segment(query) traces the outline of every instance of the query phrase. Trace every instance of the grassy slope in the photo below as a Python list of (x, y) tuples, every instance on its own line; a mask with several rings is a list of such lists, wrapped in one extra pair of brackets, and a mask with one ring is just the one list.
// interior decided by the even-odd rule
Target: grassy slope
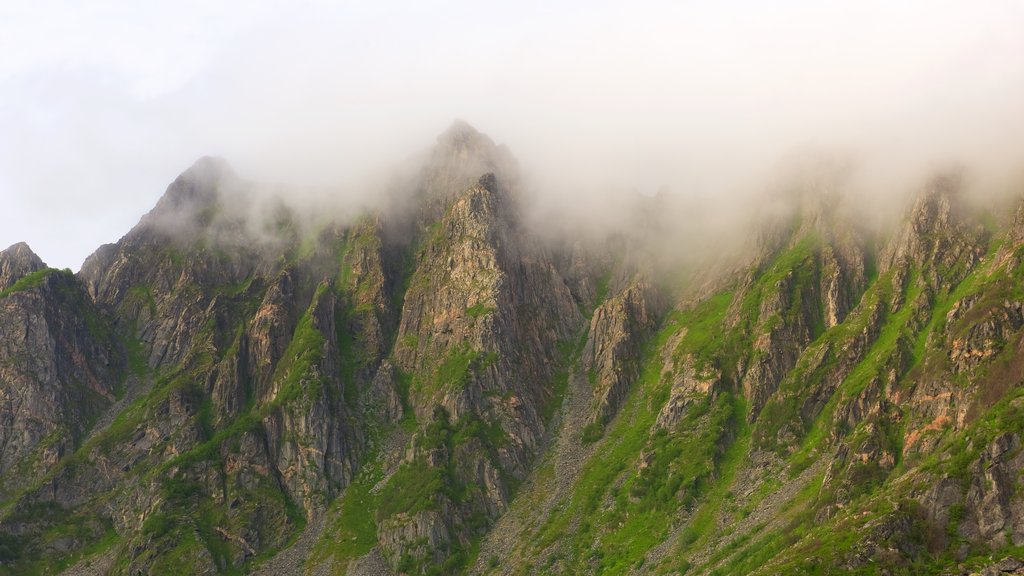
[[(723, 509), (752, 508), (802, 471), (829, 457), (837, 439), (856, 445), (868, 437), (867, 422), (850, 431), (834, 427), (835, 412), (896, 366), (905, 379), (929, 357), (946, 353), (933, 335), (945, 330), (945, 315), (959, 299), (979, 292), (995, 304), (1007, 298), (1022, 298), (1021, 271), (989, 273), (996, 246), (994, 242), (983, 263), (957, 285), (926, 300), (921, 279), (913, 270), (902, 287), (894, 284), (891, 272), (873, 279), (858, 308), (839, 325), (820, 333), (783, 384), (777, 397), (753, 425), (747, 425), (743, 399), (725, 392), (689, 411), (681, 433), (656, 432), (652, 423), (668, 397), (670, 384), (661, 372), (666, 343), (685, 329), (675, 357), (691, 357), (700, 365), (723, 366), (750, 350), (749, 320), (730, 333), (722, 320), (728, 306), (739, 306), (745, 318), (755, 317), (760, 302), (784, 274), (804, 268), (813, 256), (815, 239), (808, 239), (781, 253), (737, 303), (732, 293), (718, 293), (689, 312), (672, 314), (645, 354), (643, 377), (634, 387), (620, 414), (608, 425), (572, 494), (543, 524), (528, 532), (525, 559), (521, 559), (519, 572), (563, 573), (692, 572), (723, 574), (762, 572), (827, 573), (858, 545), (863, 525), (913, 509), (916, 504), (906, 499), (906, 486), (896, 480), (908, 467), (900, 462), (892, 475), (878, 470), (847, 505), (849, 510), (824, 523), (815, 521), (815, 512), (834, 497), (822, 492), (822, 472), (813, 473), (806, 486), (777, 508), (779, 521), (770, 529), (755, 529), (720, 549), (713, 544), (728, 535), (729, 525), (719, 525)], [(924, 470), (941, 474), (960, 474), (998, 432), (1024, 429), (1018, 392), (1010, 392), (963, 432), (944, 430), (938, 457), (921, 465)], [(878, 322), (877, 334), (860, 360), (852, 365), (819, 413), (806, 421), (797, 408), (838, 360), (837, 352), (863, 332), (870, 322)], [(737, 503), (730, 487), (744, 470), (754, 444), (778, 451), (788, 475), (764, 478), (748, 503)], [(942, 553), (908, 561), (899, 571), (929, 573), (949, 565), (951, 558)], [(796, 449), (773, 445), (766, 432), (790, 424), (798, 432)], [(671, 553), (659, 566), (644, 565), (648, 552), (668, 539), (674, 540)], [(882, 423), (887, 428), (870, 433), (898, 441), (904, 431), (898, 424)], [(708, 546), (715, 550), (701, 566), (691, 565), (687, 559)], [(924, 542), (925, 527), (907, 536), (909, 542)], [(887, 304), (899, 293), (901, 306), (891, 311)], [(922, 325), (914, 320), (923, 309), (927, 319)], [(866, 567), (864, 573), (877, 573), (878, 567)]]

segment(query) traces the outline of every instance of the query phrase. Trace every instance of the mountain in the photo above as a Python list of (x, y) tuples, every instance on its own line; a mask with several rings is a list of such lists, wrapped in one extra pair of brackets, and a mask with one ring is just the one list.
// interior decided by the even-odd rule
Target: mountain
[(752, 226), (743, 253), (704, 267), (664, 258), (676, 216), (660, 198), (635, 198), (634, 226), (579, 238), (535, 231), (512, 154), (464, 122), (456, 122), (387, 193), (388, 202), (355, 218), (312, 217), (281, 198), (262, 197), (222, 159), (202, 158), (173, 182), (154, 208), (117, 243), (98, 248), (77, 273), (50, 269), (23, 243), (0, 253), (0, 574), (890, 574), (1011, 573), (1024, 569), (1024, 451), (1024, 283), (1024, 201), (1009, 219), (966, 202), (966, 183), (954, 173), (926, 179), (898, 226), (884, 233), (863, 226), (843, 204), (851, 199), (819, 186), (796, 187)]

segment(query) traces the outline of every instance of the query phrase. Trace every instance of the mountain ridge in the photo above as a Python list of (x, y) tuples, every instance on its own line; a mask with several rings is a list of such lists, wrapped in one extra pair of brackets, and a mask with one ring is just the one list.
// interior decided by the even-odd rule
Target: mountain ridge
[(515, 161), (489, 138), (459, 120), (440, 137), (414, 175), (391, 190), (392, 205), (348, 220), (310, 224), (282, 202), (255, 211), (235, 202), (247, 186), (222, 159), (202, 158), (172, 183), (157, 204), (121, 241), (99, 248), (76, 273), (49, 270), (23, 243), (0, 253), (0, 480), (0, 573), (244, 573), (263, 570), (311, 574), (586, 573), (941, 573), (987, 569), (992, 554), (1024, 556), (1020, 376), (1024, 360), (1024, 293), (1019, 289), (1023, 203), (1005, 226), (984, 222), (960, 200), (966, 182), (952, 174), (927, 180), (897, 230), (887, 235), (866, 229), (846, 215), (842, 197), (816, 179), (796, 192), (792, 211), (772, 212), (749, 231), (753, 249), (721, 269), (668, 268), (656, 247), (667, 213), (650, 212), (655, 224), (632, 236), (614, 231), (594, 245), (536, 234), (526, 216)]

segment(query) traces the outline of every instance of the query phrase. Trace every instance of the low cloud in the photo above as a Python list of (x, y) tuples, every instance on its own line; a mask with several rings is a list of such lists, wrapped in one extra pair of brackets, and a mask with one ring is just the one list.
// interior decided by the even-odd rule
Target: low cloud
[(1024, 6), (999, 0), (976, 5), (950, 1), (723, 3), (708, 7), (676, 2), (559, 4), (526, 2), (499, 8), (461, 0), (430, 7), (393, 1), (359, 6), (323, 2), (195, 3), (165, 8), (118, 8), (118, 2), (96, 2), (0, 8), (0, 44), (7, 60), (0, 67), (0, 193), (6, 204), (0, 223), (0, 245), (26, 239), (51, 265), (76, 267), (99, 243), (114, 241), (154, 205), (168, 183), (200, 155), (223, 155), (246, 179), (289, 186), (289, 202), (345, 209), (376, 201), (396, 164), (426, 147), (457, 116), (509, 147), (523, 168), (526, 191), (550, 212), (573, 213), (592, 223), (616, 220), (623, 195), (670, 191), (696, 222), (720, 230), (737, 225), (752, 199), (785, 184), (796, 168), (829, 157), (829, 166), (845, 165), (844, 185), (875, 219), (893, 213), (930, 173), (954, 164), (965, 166), (975, 190), (1006, 191), (1024, 163), (1024, 73), (1016, 55), (1024, 53)]

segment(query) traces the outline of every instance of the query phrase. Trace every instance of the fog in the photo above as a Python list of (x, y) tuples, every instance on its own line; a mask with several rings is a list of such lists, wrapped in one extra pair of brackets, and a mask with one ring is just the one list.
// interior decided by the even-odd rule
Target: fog
[(221, 155), (245, 178), (270, 184), (287, 183), (291, 202), (307, 206), (327, 202), (339, 211), (376, 199), (395, 166), (426, 148), (456, 118), (462, 118), (510, 149), (523, 169), (523, 185), (544, 211), (561, 210), (596, 224), (617, 219), (623, 197), (667, 190), (687, 207), (702, 206), (702, 225), (724, 231), (743, 225), (754, 199), (797, 182), (816, 166), (841, 166), (842, 186), (870, 219), (883, 220), (900, 210), (907, 194), (937, 170), (963, 166), (973, 189), (992, 195), (1011, 192), (1024, 164), (1024, 5), (1017, 2), (721, 2), (709, 7), (687, 2), (519, 2), (500, 7), (465, 1), (432, 3), (222, 2), (183, 1), (159, 7), (114, 1), (80, 1), (4, 2), (0, 19), (0, 247), (24, 240), (52, 266), (76, 268), (101, 243), (115, 241), (152, 208), (168, 184), (201, 155)]

